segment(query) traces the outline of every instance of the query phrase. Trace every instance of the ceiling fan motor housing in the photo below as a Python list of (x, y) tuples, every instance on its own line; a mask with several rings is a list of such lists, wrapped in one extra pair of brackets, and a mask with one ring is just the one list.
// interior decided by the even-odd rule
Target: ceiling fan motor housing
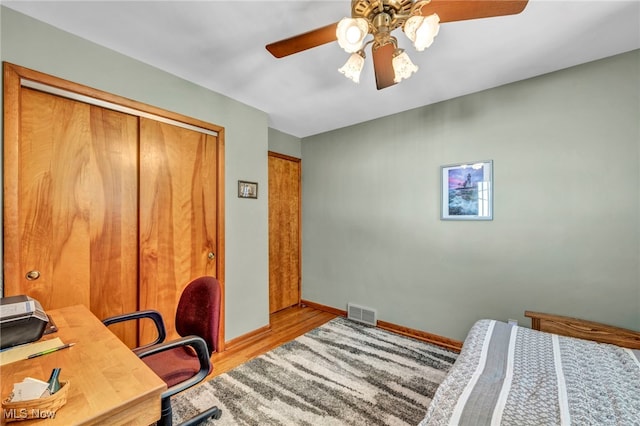
[(352, 18), (363, 18), (367, 20), (375, 26), (377, 16), (383, 14), (387, 15), (377, 19), (388, 19), (388, 31), (392, 31), (402, 25), (411, 12), (414, 0), (352, 0)]
[(369, 23), (369, 33), (374, 36), (372, 49), (375, 50), (387, 44), (392, 43), (397, 47), (397, 40), (390, 35), (392, 31), (404, 25), (407, 19), (413, 15), (418, 14), (423, 5), (428, 4), (431, 0), (352, 0), (352, 18), (363, 18)]

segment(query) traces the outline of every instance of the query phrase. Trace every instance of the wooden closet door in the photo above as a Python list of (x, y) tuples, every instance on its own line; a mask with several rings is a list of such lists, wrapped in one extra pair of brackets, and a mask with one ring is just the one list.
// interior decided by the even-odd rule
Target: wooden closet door
[[(156, 309), (164, 316), (169, 338), (177, 337), (175, 330), (175, 315), (177, 304), (183, 289), (192, 279), (204, 275), (216, 276), (216, 239), (217, 137), (153, 120), (141, 118), (140, 127), (140, 309)], [(147, 342), (155, 336), (150, 323), (141, 325), (141, 343)]]
[[(46, 310), (82, 303), (101, 319), (113, 315), (137, 310), (137, 153), (138, 125), (136, 117), (26, 88), (21, 88), (20, 131), (18, 142), (17, 163), (6, 165), (5, 180), (17, 178), (17, 206), (6, 206), (5, 212), (17, 213), (18, 231), (15, 240), (5, 241), (5, 295), (26, 294), (38, 300)], [(136, 326), (121, 325), (113, 329), (123, 341), (133, 345), (136, 340)]]
[(300, 160), (295, 158), (269, 152), (268, 162), (269, 182), (269, 260), (270, 314), (296, 304), (300, 302), (300, 231), (301, 227), (300, 214)]

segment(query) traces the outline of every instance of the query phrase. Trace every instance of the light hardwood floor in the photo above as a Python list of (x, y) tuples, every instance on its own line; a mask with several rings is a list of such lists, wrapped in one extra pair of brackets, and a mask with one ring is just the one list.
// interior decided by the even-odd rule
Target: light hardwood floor
[(308, 307), (291, 307), (275, 313), (270, 316), (271, 329), (268, 333), (250, 340), (243, 344), (234, 346), (223, 352), (213, 354), (211, 358), (214, 368), (208, 379), (224, 373), (247, 361), (265, 353), (335, 318), (337, 315)]

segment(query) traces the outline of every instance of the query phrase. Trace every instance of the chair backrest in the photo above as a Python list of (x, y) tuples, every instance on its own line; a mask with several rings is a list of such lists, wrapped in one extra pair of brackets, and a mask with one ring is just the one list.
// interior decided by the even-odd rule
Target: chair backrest
[(208, 276), (204, 276), (195, 279), (189, 283), (183, 291), (178, 304), (176, 315), (176, 330), (181, 336), (196, 335), (202, 337), (207, 344), (210, 356), (216, 349), (219, 330), (220, 314), (221, 291), (220, 284), (215, 277)]

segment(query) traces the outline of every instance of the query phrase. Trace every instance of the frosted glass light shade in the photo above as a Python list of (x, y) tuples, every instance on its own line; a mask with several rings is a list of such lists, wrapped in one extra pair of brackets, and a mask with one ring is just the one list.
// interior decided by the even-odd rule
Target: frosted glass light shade
[(426, 17), (420, 16), (413, 16), (405, 22), (403, 29), (408, 38), (414, 43), (416, 50), (421, 51), (430, 46), (433, 42), (439, 31), (439, 25), (440, 19), (437, 14), (433, 14)]
[(368, 33), (368, 22), (362, 18), (343, 18), (338, 24), (336, 34), (339, 45), (348, 53), (354, 53), (361, 49), (364, 39)]
[(356, 83), (360, 83), (359, 82), (360, 75), (364, 64), (365, 59), (363, 54), (358, 52), (352, 54), (349, 58), (345, 65), (338, 70), (340, 72), (350, 79)]
[(394, 82), (398, 83), (404, 79), (408, 78), (419, 69), (415, 64), (414, 65), (408, 55), (402, 49), (398, 49), (394, 55), (392, 60), (392, 64), (394, 71)]

